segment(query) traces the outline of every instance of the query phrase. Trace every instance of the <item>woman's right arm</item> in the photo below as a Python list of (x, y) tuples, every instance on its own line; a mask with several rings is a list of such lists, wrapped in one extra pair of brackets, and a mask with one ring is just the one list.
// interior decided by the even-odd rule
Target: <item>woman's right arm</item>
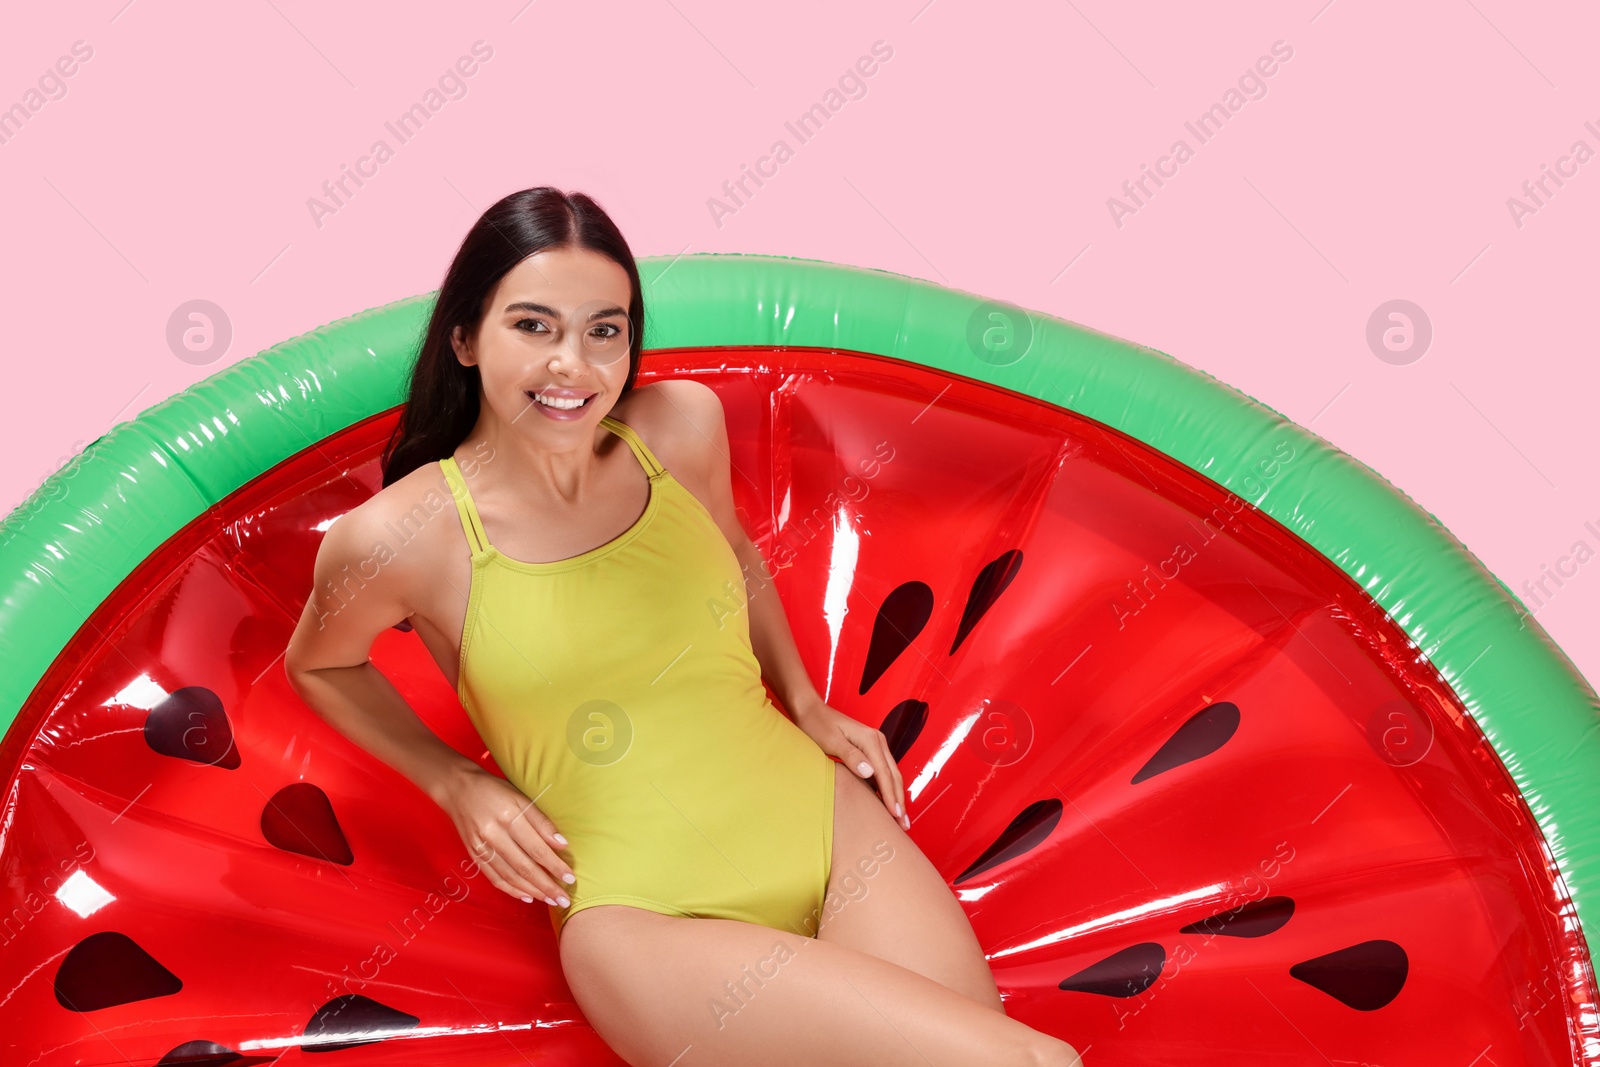
[(572, 873), (553, 849), (565, 846), (549, 820), (519, 790), (446, 744), (424, 723), (389, 680), (367, 658), (378, 634), (413, 614), (402, 593), (408, 582), (418, 580), (419, 561), (374, 549), (383, 542), (381, 518), (356, 509), (332, 523), (318, 548), (312, 592), (284, 654), (285, 675), (296, 694), (342, 735), (413, 782), (451, 816), (465, 844), (497, 887), (516, 896), (555, 899), (565, 896), (557, 879)]

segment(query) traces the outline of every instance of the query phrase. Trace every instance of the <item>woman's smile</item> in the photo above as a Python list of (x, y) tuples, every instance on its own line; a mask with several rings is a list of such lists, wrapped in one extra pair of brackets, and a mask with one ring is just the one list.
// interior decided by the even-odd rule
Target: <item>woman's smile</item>
[(536, 407), (546, 416), (558, 420), (569, 421), (581, 418), (584, 412), (598, 394), (590, 393), (586, 396), (579, 390), (548, 388), (540, 391), (527, 390), (526, 394)]

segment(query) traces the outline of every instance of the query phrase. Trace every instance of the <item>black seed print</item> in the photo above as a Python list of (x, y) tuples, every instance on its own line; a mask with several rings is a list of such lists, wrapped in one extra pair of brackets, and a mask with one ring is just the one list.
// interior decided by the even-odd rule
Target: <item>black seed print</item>
[(1241, 722), (1239, 708), (1231, 702), (1217, 702), (1196, 713), (1181, 725), (1131, 780), (1131, 784), (1136, 784), (1182, 765), (1199, 759), (1216, 751), (1232, 737)]
[(888, 741), (892, 758), (898, 764), (910, 749), (924, 728), (928, 718), (928, 705), (925, 701), (909, 698), (898, 703), (885, 718), (880, 728)]
[(246, 1067), (273, 1062), (277, 1056), (247, 1056), (214, 1042), (202, 1040), (194, 1040), (175, 1047), (159, 1060), (156, 1067)]
[(1060, 820), (1063, 808), (1060, 799), (1051, 798), (1032, 803), (1020, 813), (974, 863), (954, 880), (956, 884), (969, 879), (989, 869), (1032, 850), (1048, 837)]
[(952, 656), (980, 620), (1014, 579), (1021, 565), (1022, 554), (1020, 550), (1014, 549), (1006, 552), (985, 566), (974, 581), (950, 652)]
[(905, 650), (926, 625), (931, 615), (934, 599), (931, 588), (921, 581), (910, 581), (899, 586), (886, 597), (875, 619), (859, 690), (863, 696)]
[[(421, 1019), (360, 995), (350, 994), (334, 998), (319, 1008), (308, 1023), (302, 1039), (302, 1052), (313, 1053), (337, 1051), (377, 1042), (399, 1035), (416, 1027)], [(354, 1038), (346, 1041), (332, 1040), (342, 1037)]]
[(234, 770), (240, 766), (240, 756), (232, 735), (230, 722), (220, 699), (209, 689), (197, 685), (174, 690), (150, 711), (144, 726), (144, 739), (149, 748), (161, 755)]
[(181, 981), (127, 935), (111, 930), (88, 935), (67, 952), (54, 979), (55, 998), (66, 1010), (87, 1012), (122, 1004), (174, 994), (183, 989)]
[(353, 863), (353, 855), (326, 795), (320, 788), (310, 783), (302, 782), (287, 786), (275, 793), (263, 809), (261, 817), (261, 830), (267, 841), (279, 849), (345, 865)]
[(1314, 987), (1357, 1010), (1372, 1011), (1388, 1005), (1401, 991), (1408, 973), (1408, 958), (1402, 947), (1393, 941), (1374, 939), (1292, 965), (1289, 972), (1291, 976)]
[(1250, 938), (1263, 936), (1280, 930), (1293, 915), (1295, 905), (1291, 897), (1275, 896), (1247, 903), (1182, 927), (1180, 932)]
[(1135, 996), (1145, 991), (1159, 976), (1164, 965), (1166, 956), (1163, 946), (1157, 943), (1145, 942), (1123, 949), (1060, 982), (1060, 989), (1124, 998)]

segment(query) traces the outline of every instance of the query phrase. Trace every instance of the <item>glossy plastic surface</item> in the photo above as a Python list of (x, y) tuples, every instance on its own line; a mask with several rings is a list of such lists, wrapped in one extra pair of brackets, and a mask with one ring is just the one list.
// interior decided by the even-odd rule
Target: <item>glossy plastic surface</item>
[[(791, 349), (656, 354), (639, 377), (693, 375), (719, 389), (728, 414), (736, 503), (769, 561), (808, 670), (829, 703), (889, 733), (907, 783), (914, 838), (951, 882), (989, 957), (1012, 1015), (1073, 1042), (1092, 1064), (1486, 1063), (1583, 1063), (1597, 1023), (1593, 978), (1571, 906), (1528, 806), (1462, 704), (1397, 625), (1347, 575), (1248, 502), (1134, 440), (1049, 404), (886, 358)], [(326, 439), (251, 482), (180, 532), (118, 589), (50, 669), (7, 739), (18, 761), (0, 852), (8, 939), (0, 965), (7, 1063), (180, 1063), (204, 1049), (266, 1059), (363, 1042), (362, 1063), (617, 1063), (582, 1020), (561, 977), (548, 924), (477, 876), (444, 815), (410, 784), (341, 738), (288, 691), (278, 659), (305, 597), (320, 531), (375, 489), (388, 414)], [(463, 752), (486, 760), (449, 687), (412, 632), (383, 636), (372, 656), (434, 729)], [(1269, 480), (1306, 458), (1288, 433), (1256, 441)]]
[[(803, 347), (886, 356), (1037, 399), (1119, 431), (1252, 502), (1349, 576), (1389, 614), (1452, 689), (1491, 744), (1532, 811), (1581, 921), (1600, 889), (1600, 698), (1520, 602), (1458, 539), (1381, 476), (1249, 397), (1163, 353), (1067, 321), (890, 272), (784, 257), (705, 253), (639, 260), (650, 303), (646, 347), (663, 350), (737, 346), (783, 351)], [(435, 294), (423, 294), (332, 322), (224, 369), (95, 440), (0, 524), (0, 721), (7, 726), (88, 616), (148, 557), (228, 495), (292, 456), (398, 404)], [(1284, 445), (1296, 451), (1290, 465), (1273, 458)], [(13, 766), (17, 745), (8, 743), (0, 764)]]

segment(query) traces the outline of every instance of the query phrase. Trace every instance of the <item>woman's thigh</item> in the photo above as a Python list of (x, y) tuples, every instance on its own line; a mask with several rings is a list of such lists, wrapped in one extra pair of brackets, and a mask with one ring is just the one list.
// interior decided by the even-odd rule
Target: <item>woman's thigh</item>
[(597, 905), (570, 917), (562, 933), (560, 956), (567, 982), (587, 1020), (619, 1056), (636, 1067), (714, 1067), (753, 1064), (810, 1066), (821, 1063), (881, 1067), (969, 1067), (973, 1064), (1070, 1065), (1078, 1062), (1072, 1048), (921, 975), (877, 957), (785, 930), (732, 920), (670, 916), (622, 905)]
[(948, 884), (863, 780), (836, 763), (835, 778), (835, 828), (830, 881), (816, 938), (862, 951), (914, 971), (995, 1010), (1004, 1010), (993, 976), (968, 919)]

